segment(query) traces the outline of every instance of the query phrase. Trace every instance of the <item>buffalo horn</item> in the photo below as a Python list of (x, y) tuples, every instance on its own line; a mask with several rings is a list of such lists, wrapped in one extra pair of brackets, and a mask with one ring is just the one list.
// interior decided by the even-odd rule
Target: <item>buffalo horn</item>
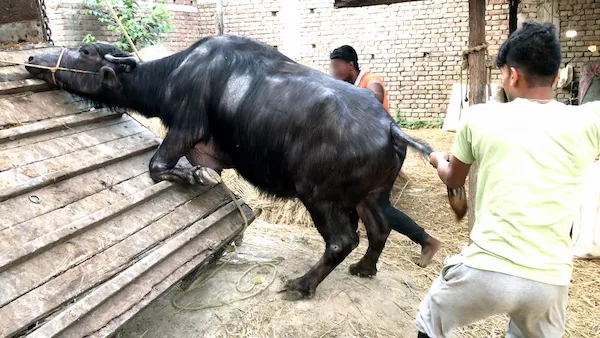
[(112, 63), (128, 65), (128, 66), (135, 67), (137, 66), (137, 60), (133, 57), (116, 57), (109, 54), (108, 54), (103, 57), (108, 61)]

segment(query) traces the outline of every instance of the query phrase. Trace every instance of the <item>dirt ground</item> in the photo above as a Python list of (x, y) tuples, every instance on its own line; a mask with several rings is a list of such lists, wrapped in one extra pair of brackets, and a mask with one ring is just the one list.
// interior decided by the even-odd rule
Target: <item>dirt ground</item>
[[(212, 309), (193, 312), (183, 311), (172, 306), (171, 301), (180, 288), (176, 286), (128, 322), (116, 335), (121, 338), (193, 337), (415, 337), (414, 320), (418, 304), (441, 269), (444, 259), (459, 252), (468, 242), (467, 221), (457, 223), (448, 205), (445, 188), (439, 181), (434, 170), (411, 152), (403, 168), (403, 174), (397, 181), (391, 203), (412, 217), (431, 234), (443, 242), (443, 246), (429, 267), (423, 269), (414, 264), (420, 248), (398, 233), (392, 233), (381, 257), (377, 276), (369, 279), (354, 278), (347, 271), (349, 265), (359, 259), (365, 253), (367, 241), (361, 225), (361, 244), (319, 287), (313, 299), (294, 302), (283, 300), (278, 291), (282, 285), (281, 277), (297, 277), (318, 260), (323, 250), (322, 240), (314, 228), (285, 225), (274, 225), (259, 220), (254, 222), (246, 232), (244, 243), (231, 258), (230, 262), (203, 286), (177, 302), (186, 306), (199, 306), (238, 298), (248, 294), (236, 291), (236, 283), (248, 268), (259, 262), (278, 260), (276, 280), (262, 293), (250, 299)], [(565, 337), (597, 337), (600, 327), (600, 262), (576, 260), (570, 294)], [(455, 337), (504, 337), (508, 320), (505, 316), (497, 316), (455, 331)], [(437, 150), (449, 150), (455, 134), (429, 129), (406, 131), (410, 135), (428, 142)], [(256, 268), (242, 279), (242, 288), (255, 284), (255, 290), (264, 287), (272, 276), (272, 268)]]
[[(171, 304), (172, 297), (180, 290), (176, 287), (140, 313), (123, 327), (120, 337), (249, 337), (415, 337), (412, 321), (419, 300), (417, 294), (423, 292), (414, 287), (401, 270), (393, 267), (382, 267), (376, 278), (363, 279), (349, 275), (347, 271), (349, 264), (359, 259), (358, 252), (365, 253), (367, 241), (363, 241), (357, 250), (320, 285), (313, 299), (291, 302), (283, 299), (279, 291), (283, 284), (282, 277), (296, 277), (307, 271), (320, 257), (323, 249), (322, 239), (314, 229), (284, 227), (257, 221), (247, 231), (242, 245), (229, 263), (204, 285), (178, 302), (187, 306), (198, 306), (238, 298), (245, 295), (236, 291), (236, 283), (246, 270), (257, 262), (277, 260), (277, 277), (272, 285), (260, 295), (247, 300), (218, 308), (195, 312), (187, 312), (176, 309)], [(259, 277), (261, 282), (267, 283), (274, 270), (263, 268), (254, 270), (241, 282), (244, 289)]]

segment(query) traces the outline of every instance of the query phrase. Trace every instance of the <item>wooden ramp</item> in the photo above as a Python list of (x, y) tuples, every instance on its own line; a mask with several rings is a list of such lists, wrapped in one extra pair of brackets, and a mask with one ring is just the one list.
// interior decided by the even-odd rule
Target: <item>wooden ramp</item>
[[(148, 162), (161, 141), (155, 135), (126, 114), (93, 107), (64, 91), (53, 90), (41, 81), (30, 78), (23, 67), (0, 63), (0, 337), (106, 337), (147, 304), (183, 278), (193, 279), (199, 269), (220, 254), (226, 245), (242, 234), (245, 221), (222, 185), (210, 188), (152, 181), (148, 173)], [(25, 60), (33, 51), (0, 52), (0, 59)], [(242, 205), (249, 221), (255, 219), (252, 210)]]

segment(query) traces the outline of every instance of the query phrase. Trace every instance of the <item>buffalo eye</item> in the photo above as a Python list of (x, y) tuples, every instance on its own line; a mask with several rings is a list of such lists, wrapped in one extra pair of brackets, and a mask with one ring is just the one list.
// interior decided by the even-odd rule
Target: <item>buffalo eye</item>
[(85, 55), (89, 55), (89, 51), (86, 49), (82, 49), (79, 51)]

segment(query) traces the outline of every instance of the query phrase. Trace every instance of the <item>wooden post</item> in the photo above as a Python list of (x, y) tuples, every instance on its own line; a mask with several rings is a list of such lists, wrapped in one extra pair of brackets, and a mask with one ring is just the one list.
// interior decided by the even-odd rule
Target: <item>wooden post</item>
[(217, 31), (217, 35), (223, 35), (224, 33), (223, 12), (223, 0), (216, 0), (216, 11), (215, 18)]
[[(485, 58), (486, 54), (486, 49), (472, 52), (468, 55), (469, 79), (469, 105), (484, 103), (486, 98), (485, 94), (486, 76), (487, 71)], [(469, 48), (485, 44), (485, 20), (486, 0), (469, 0)], [(469, 173), (468, 195), (468, 203), (469, 207), (468, 216), (469, 235), (475, 223), (475, 208), (477, 177), (477, 165), (473, 164)]]
[(518, 19), (517, 17), (519, 0), (510, 0), (509, 3), (509, 37), (517, 28)]

